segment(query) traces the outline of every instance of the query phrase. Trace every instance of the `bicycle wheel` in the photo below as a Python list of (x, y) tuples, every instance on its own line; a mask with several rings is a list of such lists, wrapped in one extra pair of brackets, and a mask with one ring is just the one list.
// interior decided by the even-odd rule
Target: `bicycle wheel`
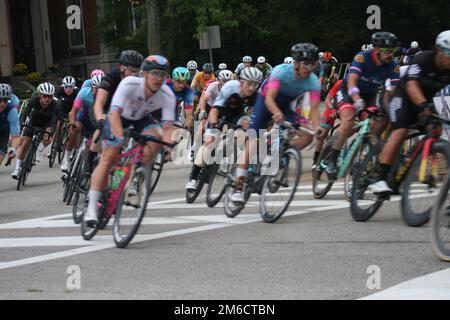
[(21, 166), (20, 173), (18, 178), (17, 187), (16, 186), (17, 191), (21, 191), (26, 182), (27, 179), (29, 174), (30, 173), (33, 166), (36, 149), (36, 147), (32, 144), (28, 149), (25, 156), (24, 160)]
[[(450, 165), (450, 146), (445, 141), (439, 141), (434, 143), (431, 147), (430, 153), (427, 160), (426, 167), (421, 168), (422, 161), (421, 160), (423, 152), (418, 155), (409, 169), (404, 182), (403, 187), (401, 203), (401, 212), (403, 220), (409, 226), (418, 227), (428, 222), (432, 208), (436, 202), (439, 188), (446, 179)], [(425, 181), (419, 181), (420, 169), (425, 170)], [(436, 172), (432, 174), (432, 163), (434, 158)]]
[(72, 200), (73, 194), (80, 184), (82, 179), (83, 179), (83, 164), (84, 160), (83, 157), (81, 157), (75, 169), (73, 178), (72, 176), (71, 179), (71, 183), (69, 184), (67, 193), (66, 202), (67, 205), (70, 205)]
[(298, 150), (294, 148), (288, 148), (282, 155), (280, 162), (280, 167), (277, 174), (273, 176), (267, 176), (264, 181), (261, 194), (260, 205), (261, 216), (265, 222), (274, 223), (280, 218), (287, 209), (295, 194), (300, 179), (301, 171), (301, 156)]
[[(99, 229), (99, 225), (98, 222), (95, 226), (91, 226), (86, 223), (83, 218), (85, 214), (88, 207), (89, 202), (89, 198), (87, 192), (86, 194), (84, 204), (81, 215), (80, 219), (81, 221), (80, 226), (82, 236), (84, 240), (88, 241), (92, 239), (96, 234)], [(106, 209), (106, 205), (108, 196), (108, 192), (106, 191), (104, 192), (103, 192), (101, 197), (100, 202), (102, 206), (99, 210), (99, 214), (101, 217), (104, 213)]]
[(334, 182), (329, 180), (326, 171), (325, 173), (326, 164), (330, 155), (333, 143), (333, 139), (329, 139), (325, 144), (317, 160), (317, 166), (312, 170), (313, 184), (312, 182), (313, 190), (313, 194), (314, 198), (318, 199), (322, 199), (328, 193), (332, 186)]
[(84, 213), (84, 209), (87, 201), (87, 191), (79, 189), (75, 192), (74, 197), (72, 202), (72, 206), (73, 220), (75, 224), (80, 224), (81, 221)]
[(366, 221), (372, 217), (379, 209), (384, 201), (383, 197), (375, 195), (368, 189), (369, 185), (376, 181), (375, 166), (377, 162), (377, 157), (381, 150), (381, 143), (371, 149), (355, 172), (353, 179), (353, 188), (350, 209), (352, 217), (355, 221)]
[(49, 163), (49, 167), (52, 169), (57, 156), (58, 142), (59, 136), (59, 132), (57, 132), (53, 139), (50, 150)]
[(234, 173), (237, 167), (234, 165), (230, 172), (227, 176), (227, 183), (225, 187), (224, 194), (224, 211), (226, 216), (230, 218), (234, 218), (242, 211), (251, 195), (253, 187), (252, 178), (254, 177), (248, 176), (243, 186), (244, 199), (244, 203), (237, 203), (233, 202), (230, 198), (233, 192), (236, 185), (235, 179), (234, 177)]
[(433, 251), (437, 256), (440, 259), (444, 261), (450, 261), (450, 199), (448, 198), (450, 189), (450, 177), (447, 177), (446, 181), (442, 185), (438, 195), (436, 203), (431, 210), (430, 227), (431, 242)]
[(353, 190), (353, 176), (356, 171), (359, 167), (364, 159), (364, 158), (370, 151), (373, 145), (369, 141), (365, 141), (359, 146), (357, 151), (351, 163), (351, 165), (344, 176), (344, 196), (350, 203), (351, 199)]
[(209, 207), (214, 207), (222, 198), (225, 191), (227, 180), (227, 176), (231, 169), (232, 165), (225, 162), (220, 164), (213, 165), (209, 178), (208, 185), (206, 193), (206, 202)]
[(198, 177), (198, 181), (197, 186), (195, 190), (190, 189), (186, 189), (186, 202), (189, 203), (193, 203), (196, 199), (202, 190), (205, 183), (208, 178), (208, 174), (207, 173), (208, 169), (206, 166), (202, 168), (200, 173)]
[(152, 164), (152, 180), (151, 178), (152, 184), (150, 188), (150, 193), (154, 193), (153, 192), (158, 182), (162, 172), (164, 164), (165, 151), (162, 148), (161, 150), (158, 154), (154, 160)]
[[(151, 170), (141, 167), (140, 170), (136, 170), (133, 176), (126, 182), (115, 213), (115, 218), (113, 226), (113, 235), (115, 244), (119, 248), (125, 248), (137, 232), (143, 219), (150, 194), (151, 178)], [(129, 192), (129, 188), (132, 183), (134, 183), (136, 188), (136, 193), (132, 196)]]
[(68, 139), (68, 132), (66, 127), (64, 127), (63, 130), (63, 134), (64, 135), (60, 136), (60, 140), (58, 146), (58, 163), (61, 164), (64, 157), (66, 148), (65, 146)]

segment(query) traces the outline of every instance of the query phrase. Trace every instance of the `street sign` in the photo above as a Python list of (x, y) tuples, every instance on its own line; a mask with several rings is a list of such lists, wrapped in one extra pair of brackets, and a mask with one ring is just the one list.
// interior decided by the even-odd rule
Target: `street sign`
[(209, 26), (207, 27), (207, 31), (201, 34), (200, 37), (200, 49), (203, 50), (220, 48), (221, 46), (220, 31), (220, 27), (217, 25), (213, 26)]

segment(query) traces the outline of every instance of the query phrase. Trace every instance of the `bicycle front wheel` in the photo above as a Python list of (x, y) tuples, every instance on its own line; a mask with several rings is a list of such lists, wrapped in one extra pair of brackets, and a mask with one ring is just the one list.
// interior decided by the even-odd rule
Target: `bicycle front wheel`
[(211, 171), (208, 184), (206, 195), (206, 202), (209, 207), (214, 207), (221, 199), (225, 191), (227, 180), (227, 176), (231, 169), (232, 165), (225, 162), (223, 163), (214, 165)]
[(450, 179), (448, 176), (446, 180), (442, 185), (438, 195), (436, 203), (431, 210), (430, 227), (431, 242), (433, 251), (439, 259), (450, 262), (450, 200), (449, 196), (450, 186)]
[(147, 203), (150, 197), (151, 179), (151, 169), (143, 166), (135, 171), (134, 175), (129, 178), (124, 187), (115, 213), (115, 218), (113, 226), (113, 235), (115, 244), (119, 248), (125, 248), (134, 237), (138, 230), (145, 214)]
[(321, 199), (326, 196), (329, 191), (333, 185), (334, 181), (328, 179), (328, 176), (325, 170), (327, 162), (331, 154), (332, 144), (333, 146), (334, 139), (330, 138), (325, 144), (317, 160), (317, 163), (315, 167), (312, 171), (313, 183), (312, 181), (313, 191), (313, 196), (317, 199)]
[(262, 217), (265, 222), (274, 223), (282, 216), (289, 206), (296, 192), (301, 173), (301, 156), (298, 150), (294, 148), (288, 148), (282, 155), (278, 172), (273, 176), (267, 176), (264, 181), (261, 194), (260, 205), (260, 209)]

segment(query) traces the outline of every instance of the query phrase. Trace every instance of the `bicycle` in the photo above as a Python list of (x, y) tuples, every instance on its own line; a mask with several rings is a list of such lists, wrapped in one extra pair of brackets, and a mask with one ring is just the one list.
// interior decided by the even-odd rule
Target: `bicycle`
[(450, 204), (448, 200), (448, 196), (450, 189), (450, 177), (448, 177), (442, 185), (436, 202), (431, 211), (430, 220), (430, 236), (433, 251), (440, 260), (450, 262)]
[[(352, 189), (352, 175), (358, 167), (366, 154), (368, 154), (373, 146), (370, 135), (373, 121), (379, 120), (387, 116), (377, 112), (367, 110), (368, 116), (366, 119), (358, 122), (352, 128), (358, 131), (355, 138), (350, 143), (346, 142), (341, 150), (337, 160), (338, 172), (337, 179), (344, 178), (344, 195), (350, 202)], [(324, 198), (331, 188), (335, 181), (329, 179), (326, 173), (327, 163), (331, 153), (332, 147), (336, 138), (333, 134), (339, 126), (339, 124), (331, 129), (330, 138), (326, 141), (322, 150), (318, 158), (316, 167), (312, 170), (313, 184), (313, 196), (317, 199)]]
[[(268, 139), (269, 151), (271, 145), (274, 144), (273, 153), (270, 157), (270, 162), (273, 162), (275, 153), (279, 154), (278, 170), (274, 173), (267, 175), (262, 175), (262, 170), (267, 167), (259, 162), (255, 165), (249, 165), (248, 174), (243, 185), (244, 203), (233, 203), (230, 198), (236, 185), (234, 174), (237, 166), (234, 166), (228, 175), (227, 183), (225, 188), (224, 205), (224, 210), (226, 215), (231, 218), (236, 217), (242, 210), (253, 192), (260, 194), (260, 212), (264, 222), (274, 223), (282, 216), (287, 209), (295, 194), (300, 179), (301, 171), (301, 153), (295, 148), (290, 146), (290, 136), (300, 130), (304, 131), (310, 134), (315, 133), (301, 126), (297, 128), (288, 122), (284, 122), (283, 124), (274, 126), (275, 129), (280, 129), (279, 139)], [(288, 197), (281, 200), (272, 200), (276, 195)], [(289, 178), (293, 178), (291, 187), (289, 185)], [(293, 167), (289, 166), (293, 163)], [(268, 137), (268, 132), (265, 137)]]
[(57, 157), (58, 161), (58, 164), (61, 164), (65, 153), (65, 145), (68, 139), (69, 135), (68, 131), (69, 125), (68, 119), (69, 118), (65, 117), (60, 119), (60, 125), (59, 129), (55, 132), (54, 138), (51, 145), (51, 150), (49, 156), (49, 167), (52, 168)]
[[(436, 199), (420, 193), (421, 189), (415, 187), (426, 188), (429, 194), (435, 195), (440, 183), (450, 167), (450, 146), (447, 141), (439, 139), (442, 128), (442, 123), (450, 123), (450, 121), (434, 116), (429, 117), (432, 128), (428, 127), (410, 135), (407, 141), (422, 136), (412, 148), (406, 148), (398, 157), (388, 176), (388, 184), (395, 193), (401, 194), (401, 215), (405, 223), (409, 226), (418, 227), (428, 222), (431, 210)], [(384, 143), (378, 143), (367, 155), (357, 169), (353, 178), (354, 192), (351, 201), (351, 210), (352, 218), (356, 221), (368, 221), (379, 209), (383, 202), (390, 199), (390, 194), (382, 194), (374, 195), (370, 192), (366, 193), (368, 186), (376, 181), (375, 165)], [(445, 165), (444, 170), (440, 169), (438, 165)], [(413, 205), (419, 205), (419, 209), (413, 208)], [(422, 201), (415, 202), (418, 197)]]
[[(112, 215), (115, 215), (113, 227), (113, 235), (115, 244), (119, 248), (125, 248), (133, 238), (137, 232), (143, 219), (150, 194), (151, 178), (151, 171), (149, 166), (141, 165), (144, 147), (147, 142), (153, 142), (173, 148), (175, 144), (168, 143), (153, 136), (142, 135), (129, 129), (125, 129), (125, 136), (134, 140), (139, 143), (130, 150), (122, 152), (119, 156), (119, 162), (110, 170), (108, 186), (102, 194), (98, 204), (99, 208), (99, 223), (93, 226), (88, 225), (83, 219), (81, 226), (81, 234), (85, 240), (89, 240), (93, 238), (101, 226), (105, 226)], [(87, 196), (85, 202), (82, 214), (86, 213), (87, 205), (89, 200)], [(130, 218), (125, 211), (134, 211), (135, 218)], [(130, 187), (133, 183), (136, 188), (135, 194), (130, 192)]]
[(24, 127), (34, 128), (34, 132), (33, 137), (28, 146), (25, 155), (24, 159), (21, 165), (17, 185), (17, 192), (22, 190), (31, 171), (32, 167), (36, 165), (36, 152), (45, 134), (51, 135), (52, 133), (40, 127), (35, 127), (25, 124), (24, 123)]

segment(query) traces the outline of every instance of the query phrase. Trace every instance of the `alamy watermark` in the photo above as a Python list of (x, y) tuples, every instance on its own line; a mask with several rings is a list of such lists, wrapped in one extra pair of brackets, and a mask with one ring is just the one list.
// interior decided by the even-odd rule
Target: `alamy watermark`
[(379, 6), (375, 5), (371, 5), (367, 8), (366, 13), (371, 15), (367, 18), (366, 25), (369, 30), (380, 29), (381, 29), (381, 10)]
[(66, 25), (69, 30), (81, 30), (81, 8), (76, 5), (72, 5), (67, 8), (66, 12), (69, 16), (66, 21)]
[(77, 265), (71, 265), (67, 267), (66, 273), (69, 274), (69, 275), (66, 281), (66, 286), (67, 290), (73, 291), (74, 290), (80, 290), (81, 288), (81, 270), (79, 266)]
[(381, 288), (381, 269), (379, 266), (375, 265), (371, 265), (367, 267), (366, 273), (371, 275), (367, 278), (366, 284), (367, 288), (371, 290), (380, 290)]

